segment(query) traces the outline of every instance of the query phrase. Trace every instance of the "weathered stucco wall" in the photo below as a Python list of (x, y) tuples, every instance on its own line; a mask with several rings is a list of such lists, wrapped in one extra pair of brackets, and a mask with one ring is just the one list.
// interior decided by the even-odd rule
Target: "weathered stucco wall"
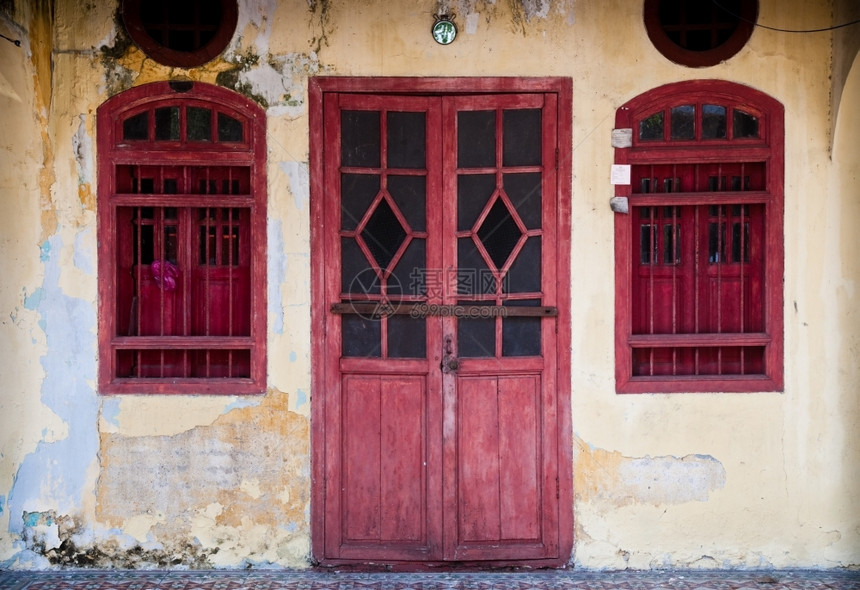
[[(0, 38), (0, 105), (3, 125), (0, 188), (3, 281), (0, 293), (0, 567), (100, 566), (123, 567), (307, 567), (310, 562), (310, 274), (307, 79), (316, 74), (387, 76), (570, 76), (574, 82), (572, 285), (572, 407), (575, 497), (574, 565), (591, 568), (848, 566), (860, 564), (860, 362), (860, 321), (857, 310), (859, 193), (860, 73), (855, 63), (834, 113), (830, 94), (831, 34), (796, 37), (758, 28), (745, 49), (725, 64), (697, 71), (664, 60), (650, 44), (642, 24), (640, 1), (445, 1), (240, 0), (238, 30), (224, 56), (198, 69), (162, 67), (133, 47), (117, 23), (114, 0), (19, 2), (0, 16), (0, 33), (23, 41), (20, 48)], [(614, 391), (613, 308), (614, 289), (609, 136), (617, 106), (654, 86), (703, 76), (753, 85), (786, 105), (785, 326), (785, 393), (618, 396)], [(96, 107), (108, 97), (137, 84), (181, 77), (220, 84), (252, 97), (268, 110), (268, 324), (269, 392), (264, 396), (99, 396), (96, 390)], [(828, 0), (761, 0), (759, 22), (782, 28), (828, 26), (832, 8)], [(436, 45), (428, 33), (436, 12), (453, 12), (461, 34), (451, 46)]]

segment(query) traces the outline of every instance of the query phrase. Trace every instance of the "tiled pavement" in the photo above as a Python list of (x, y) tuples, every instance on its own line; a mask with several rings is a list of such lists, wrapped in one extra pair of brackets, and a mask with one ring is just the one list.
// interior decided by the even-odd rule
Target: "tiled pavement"
[(574, 590), (860, 590), (860, 571), (830, 570), (722, 571), (594, 572), (563, 570), (531, 572), (431, 573), (382, 573), (298, 572), (267, 570), (189, 571), (67, 570), (50, 572), (0, 571), (0, 590), (426, 590), (534, 590), (551, 589)]

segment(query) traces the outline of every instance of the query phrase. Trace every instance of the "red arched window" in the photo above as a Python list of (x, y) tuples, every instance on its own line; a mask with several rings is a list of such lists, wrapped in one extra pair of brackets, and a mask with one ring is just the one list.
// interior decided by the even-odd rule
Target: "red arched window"
[(618, 187), (617, 195), (628, 197), (628, 214), (615, 214), (616, 265), (616, 379), (618, 392), (732, 392), (781, 390), (783, 386), (783, 108), (779, 102), (751, 88), (727, 82), (702, 80), (667, 85), (644, 93), (617, 110), (616, 128), (632, 130), (632, 147), (616, 148), (616, 163), (631, 165), (631, 185)]
[(265, 236), (266, 225), (265, 114), (257, 105), (230, 90), (195, 82), (160, 82), (133, 88), (106, 101), (98, 110), (99, 194), (100, 391), (104, 393), (263, 393), (266, 369)]

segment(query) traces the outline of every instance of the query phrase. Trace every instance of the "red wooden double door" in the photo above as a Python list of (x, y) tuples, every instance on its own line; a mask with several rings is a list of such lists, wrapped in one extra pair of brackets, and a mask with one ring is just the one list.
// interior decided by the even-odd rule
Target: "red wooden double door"
[(566, 202), (559, 189), (559, 91), (504, 92), (418, 95), (327, 91), (344, 82), (322, 78), (311, 92), (316, 101), (315, 166), (324, 182), (313, 189), (315, 317), (321, 338), (315, 345), (314, 443), (315, 447), (314, 552), (323, 563), (476, 562), (561, 564), (569, 558), (571, 530), (567, 321), (568, 273)]

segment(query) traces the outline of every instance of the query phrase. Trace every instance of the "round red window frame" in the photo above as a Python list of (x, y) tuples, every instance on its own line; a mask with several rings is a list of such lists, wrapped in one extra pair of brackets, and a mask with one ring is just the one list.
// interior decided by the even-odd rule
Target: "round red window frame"
[(181, 51), (173, 49), (162, 44), (147, 33), (145, 24), (141, 17), (141, 5), (149, 0), (122, 0), (122, 20), (129, 35), (136, 45), (148, 56), (159, 63), (170, 66), (186, 68), (198, 67), (212, 60), (224, 51), (232, 38), (236, 28), (238, 17), (238, 8), (236, 0), (215, 0), (221, 5), (221, 18), (214, 36), (204, 46), (192, 51)]
[[(734, 56), (745, 46), (751, 36), (754, 29), (758, 14), (758, 0), (746, 0), (741, 2), (741, 10), (735, 30), (725, 42), (709, 50), (697, 51), (687, 49), (677, 44), (668, 36), (660, 19), (660, 8), (661, 0), (644, 0), (644, 22), (649, 38), (657, 50), (668, 59), (678, 64), (697, 68), (713, 66)], [(686, 0), (692, 2), (701, 0)]]

